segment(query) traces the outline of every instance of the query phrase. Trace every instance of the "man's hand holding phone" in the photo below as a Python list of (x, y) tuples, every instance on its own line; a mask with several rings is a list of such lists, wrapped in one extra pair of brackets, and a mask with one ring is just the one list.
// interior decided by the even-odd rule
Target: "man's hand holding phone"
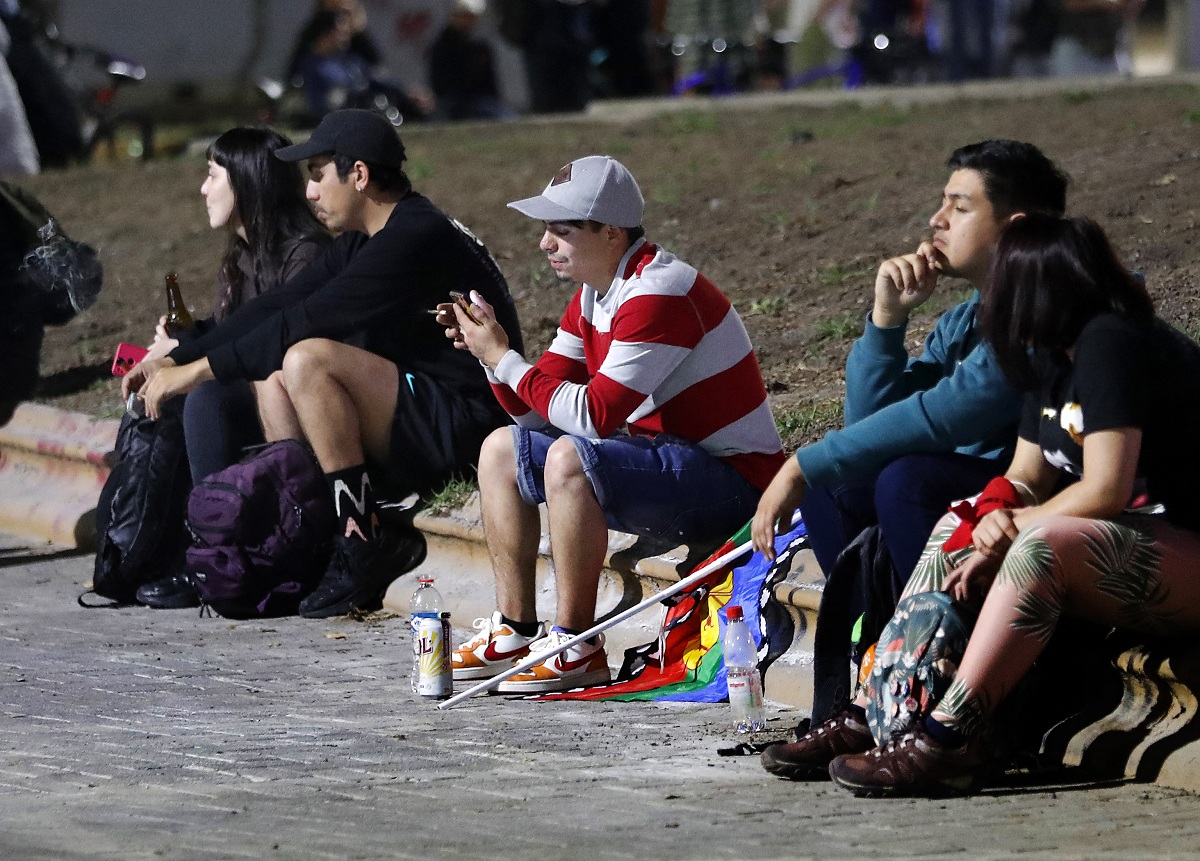
[(495, 318), (493, 309), (477, 291), (471, 290), (470, 299), (459, 293), (451, 292), (451, 302), (439, 304), (437, 308), (437, 320), (447, 327), (446, 336), (452, 339), (456, 348), (469, 350), (474, 356), (493, 370), (509, 349), (508, 336)]

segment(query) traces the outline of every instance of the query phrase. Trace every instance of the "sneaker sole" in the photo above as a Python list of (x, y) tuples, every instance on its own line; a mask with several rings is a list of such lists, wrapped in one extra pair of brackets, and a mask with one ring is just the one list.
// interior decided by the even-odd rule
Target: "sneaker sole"
[(812, 782), (831, 780), (827, 764), (823, 766), (809, 764), (803, 765), (773, 758), (768, 756), (769, 748), (761, 756), (761, 764), (766, 771), (778, 777), (799, 782)]
[(489, 667), (452, 669), (452, 678), (456, 681), (475, 681), (489, 679), (501, 674), (510, 669), (514, 664), (510, 664), (502, 667)]
[(523, 682), (506, 681), (497, 686), (496, 692), (503, 694), (526, 694), (559, 692), (584, 687), (590, 687), (609, 683), (611, 679), (611, 671), (607, 668), (567, 678), (560, 678)]
[(948, 798), (970, 794), (976, 789), (976, 779), (969, 775), (957, 780), (949, 781), (942, 781), (921, 787), (904, 786), (900, 787), (877, 786), (860, 784), (834, 775), (831, 770), (829, 776), (838, 786), (849, 791), (857, 798)]

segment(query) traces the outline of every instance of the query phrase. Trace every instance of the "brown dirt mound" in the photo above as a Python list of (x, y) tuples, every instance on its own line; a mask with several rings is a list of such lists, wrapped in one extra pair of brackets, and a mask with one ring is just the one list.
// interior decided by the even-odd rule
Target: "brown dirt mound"
[[(485, 240), (510, 281), (534, 356), (548, 344), (568, 292), (557, 285), (536, 246), (539, 226), (505, 208), (505, 202), (537, 192), (560, 165), (579, 155), (603, 151), (622, 159), (639, 179), (648, 202), (646, 225), (650, 238), (697, 266), (726, 291), (746, 321), (790, 447), (813, 438), (840, 420), (843, 359), (869, 305), (874, 272), (881, 259), (916, 248), (945, 181), (944, 159), (958, 145), (989, 137), (1015, 137), (1037, 143), (1072, 175), (1071, 208), (1104, 224), (1131, 266), (1144, 272), (1162, 315), (1193, 335), (1200, 331), (1200, 302), (1195, 289), (1200, 254), (1196, 242), (1200, 105), (1194, 86), (1123, 89), (1100, 95), (1072, 93), (1008, 101), (958, 101), (910, 107), (779, 107), (726, 112), (719, 103), (641, 120), (414, 128), (404, 134), (416, 187)], [(147, 342), (162, 307), (162, 275), (174, 268), (195, 311), (207, 313), (223, 239), (208, 228), (198, 191), (205, 171), (201, 157), (145, 165), (95, 166), (44, 175), (24, 182), (61, 218), (70, 233), (100, 248), (108, 276), (98, 304), (64, 328), (49, 330), (43, 357), (40, 399), (64, 408), (115, 416), (121, 407), (108, 368), (117, 341)], [(965, 284), (948, 282), (913, 321), (910, 338), (915, 349), (939, 312), (964, 297)]]

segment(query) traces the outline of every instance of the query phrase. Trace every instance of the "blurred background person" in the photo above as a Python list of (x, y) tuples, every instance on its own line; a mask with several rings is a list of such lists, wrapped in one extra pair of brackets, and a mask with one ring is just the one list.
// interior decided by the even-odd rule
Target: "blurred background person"
[(455, 0), (446, 27), (432, 46), (430, 54), (430, 79), (436, 102), (435, 114), (440, 118), (452, 120), (480, 119), (489, 120), (505, 120), (515, 118), (516, 114), (501, 102), (496, 79), (493, 52), (487, 42), (476, 34), (476, 28), (485, 10), (485, 0)]
[(433, 100), (430, 94), (415, 88), (406, 88), (388, 79), (378, 68), (380, 53), (365, 31), (365, 11), (357, 0), (319, 0), (315, 12), (298, 37), (287, 71), (288, 81), (302, 89), (305, 98), (307, 121), (314, 124), (330, 111), (348, 108), (386, 109), (389, 104), (397, 108), (404, 119), (423, 119), (433, 110)]

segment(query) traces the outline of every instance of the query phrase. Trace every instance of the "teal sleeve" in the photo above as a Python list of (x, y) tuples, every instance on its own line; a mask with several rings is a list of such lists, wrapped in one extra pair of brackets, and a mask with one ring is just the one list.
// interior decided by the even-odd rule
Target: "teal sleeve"
[(907, 454), (951, 452), (1015, 434), (1022, 398), (1005, 380), (990, 349), (979, 344), (949, 374), (927, 390), (914, 392), (837, 431), (830, 432), (821, 440), (795, 453), (809, 486), (828, 486), (872, 475), (893, 459)]
[(970, 307), (961, 305), (946, 313), (927, 338), (921, 356), (911, 360), (905, 346), (906, 326), (879, 328), (872, 322), (870, 312), (866, 318), (863, 334), (854, 344), (847, 361), (844, 418), (846, 425), (851, 425), (913, 394), (930, 388), (947, 375), (948, 346), (965, 334), (964, 324), (969, 322)]

